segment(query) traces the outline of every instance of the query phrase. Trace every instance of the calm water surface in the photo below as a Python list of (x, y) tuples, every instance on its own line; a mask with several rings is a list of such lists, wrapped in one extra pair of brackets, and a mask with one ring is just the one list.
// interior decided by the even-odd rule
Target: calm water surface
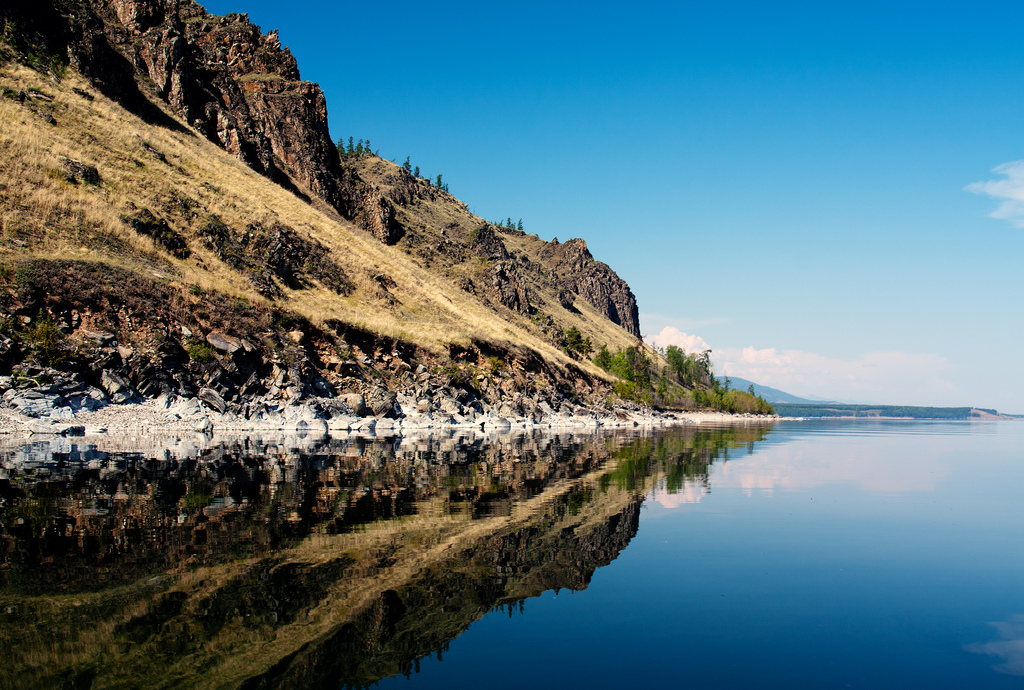
[(0, 682), (15, 686), (316, 687), (619, 687), (636, 684), (706, 687), (1024, 688), (1024, 424), (1020, 423), (785, 422), (767, 426), (679, 429), (653, 435), (437, 439), (409, 442), (356, 439), (181, 439), (125, 449), (86, 440), (0, 447), (0, 537)]

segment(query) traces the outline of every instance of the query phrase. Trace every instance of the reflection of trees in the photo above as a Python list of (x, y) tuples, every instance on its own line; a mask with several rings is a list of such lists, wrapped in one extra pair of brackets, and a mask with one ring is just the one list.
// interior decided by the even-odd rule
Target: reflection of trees
[(651, 478), (663, 478), (669, 493), (675, 493), (683, 489), (686, 483), (699, 482), (706, 485), (710, 466), (718, 459), (728, 460), (730, 449), (744, 448), (748, 453), (753, 453), (753, 444), (764, 439), (772, 427), (752, 426), (703, 429), (686, 433), (668, 433), (649, 438), (639, 439), (618, 449), (614, 455), (620, 460), (615, 470), (605, 474), (601, 477), (602, 487), (614, 484), (617, 488), (632, 491), (644, 491), (651, 487)]
[(664, 479), (670, 491), (707, 478), (709, 466), (732, 448), (743, 448), (769, 433), (763, 426), (724, 429), (678, 429), (652, 437), (521, 438), (496, 444), (398, 446), (394, 443), (322, 444), (299, 453), (282, 453), (244, 443), (224, 444), (191, 461), (157, 461), (137, 456), (62, 458), (44, 471), (14, 477), (1, 485), (0, 522), (8, 549), (1, 557), (5, 589), (0, 606), (11, 612), (0, 634), (6, 676), (48, 681), (82, 675), (146, 684), (236, 684), (249, 677), (251, 687), (321, 685), (325, 679), (357, 685), (413, 670), (423, 655), (439, 653), (474, 621), (494, 609), (521, 610), (525, 600), (553, 588), (585, 589), (595, 569), (613, 561), (636, 532), (643, 495), (649, 486)]

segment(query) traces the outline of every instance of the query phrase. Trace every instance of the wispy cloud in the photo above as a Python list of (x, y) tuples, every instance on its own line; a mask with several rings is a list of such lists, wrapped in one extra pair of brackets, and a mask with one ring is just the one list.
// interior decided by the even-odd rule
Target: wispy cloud
[(712, 357), (717, 372), (747, 379), (795, 394), (850, 400), (868, 400), (873, 402), (899, 404), (964, 404), (956, 401), (957, 388), (942, 376), (950, 367), (949, 361), (939, 355), (896, 352), (878, 352), (865, 354), (853, 359), (839, 359), (805, 351), (747, 347), (743, 348), (726, 348), (714, 351)]
[(965, 190), (976, 194), (989, 196), (1001, 201), (999, 207), (989, 215), (994, 218), (1008, 221), (1018, 227), (1024, 227), (1024, 160), (1018, 160), (1001, 165), (993, 169), (995, 173), (1003, 175), (1005, 179), (976, 182), (966, 186)]
[(646, 336), (647, 343), (662, 348), (675, 345), (690, 353), (713, 349), (712, 359), (717, 373), (751, 380), (762, 385), (778, 388), (790, 393), (849, 401), (861, 401), (885, 404), (958, 405), (971, 404), (961, 399), (959, 389), (945, 378), (945, 373), (952, 368), (948, 360), (942, 356), (927, 353), (883, 352), (867, 353), (851, 359), (840, 359), (806, 351), (748, 347), (712, 349), (703, 337), (666, 325), (655, 335)]

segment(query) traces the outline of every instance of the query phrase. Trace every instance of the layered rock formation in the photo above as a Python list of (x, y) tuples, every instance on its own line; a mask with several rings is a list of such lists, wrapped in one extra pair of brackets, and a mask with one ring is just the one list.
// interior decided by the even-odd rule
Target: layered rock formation
[(619, 325), (636, 337), (640, 338), (638, 304), (628, 285), (606, 264), (596, 261), (589, 251), (585, 240), (576, 238), (559, 245), (555, 239), (551, 251), (556, 263), (556, 279), (561, 289), (569, 291), (584, 299), (610, 320)]
[(157, 96), (166, 101), (192, 126), (252, 168), (283, 185), (307, 190), (350, 218), (356, 214), (361, 187), (343, 191), (339, 156), (328, 131), (326, 101), (318, 84), (301, 80), (295, 57), (279, 41), (276, 31), (265, 35), (242, 13), (219, 17), (208, 14), (199, 4), (186, 0), (44, 0), (32, 7), (12, 8), (5, 13), (20, 26), (36, 27), (50, 51), (66, 58), (72, 66), (87, 76), (107, 95), (136, 111), (148, 111), (136, 85), (136, 74), (152, 83)]

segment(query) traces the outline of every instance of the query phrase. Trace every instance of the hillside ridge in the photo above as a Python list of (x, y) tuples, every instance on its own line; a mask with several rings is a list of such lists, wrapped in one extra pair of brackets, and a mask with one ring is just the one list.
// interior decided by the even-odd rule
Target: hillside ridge
[[(300, 401), (315, 400), (317, 418), (369, 415), (382, 420), (417, 414), (468, 423), (482, 415), (525, 419), (607, 413), (607, 403), (631, 407), (613, 394), (615, 379), (567, 344), (567, 333), (613, 350), (640, 346), (637, 301), (625, 281), (592, 256), (582, 238), (559, 243), (486, 222), (444, 189), (370, 153), (342, 156), (330, 140), (322, 91), (302, 80), (291, 52), (241, 14), (215, 18), (191, 0), (55, 0), (43, 4), (3, 8), (0, 59), (0, 171), (0, 232), (0, 360), (7, 407), (43, 419), (60, 409), (155, 398), (195, 397), (216, 413), (267, 420)], [(43, 387), (44, 402), (22, 394)]]

